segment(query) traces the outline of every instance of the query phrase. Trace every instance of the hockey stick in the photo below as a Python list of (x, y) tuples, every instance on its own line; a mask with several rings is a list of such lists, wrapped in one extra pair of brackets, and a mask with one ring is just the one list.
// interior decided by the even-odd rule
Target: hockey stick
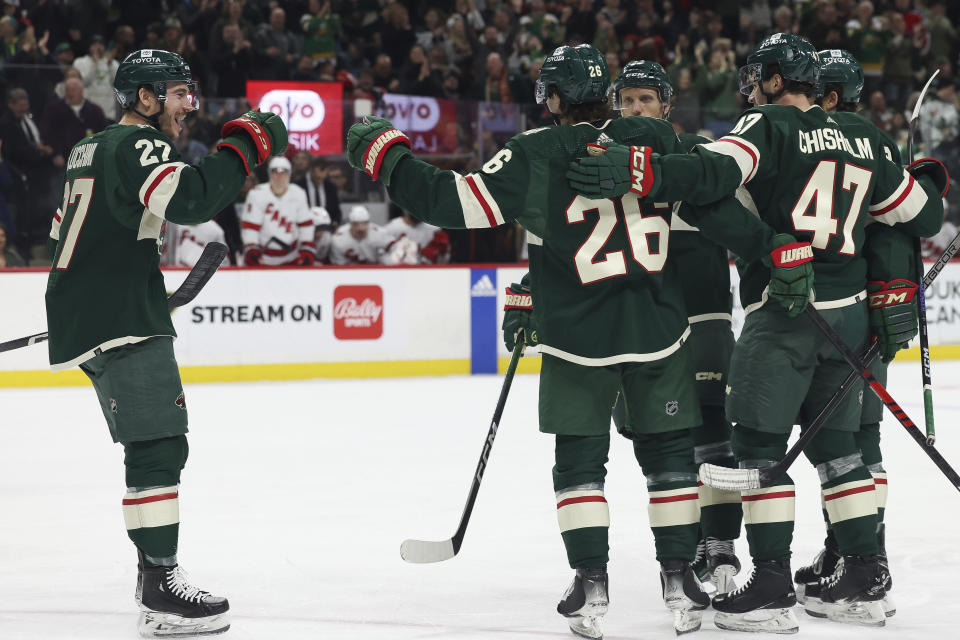
[[(926, 313), (925, 292), (921, 286), (917, 295), (919, 334), (919, 342), (921, 361), (921, 371), (923, 390), (926, 440), (929, 445), (933, 445), (936, 438), (935, 434), (934, 415), (932, 403), (932, 382), (929, 349), (929, 340)], [(908, 154), (908, 164), (912, 164), (914, 160), (914, 139), (919, 120), (921, 105), (929, 87), (940, 72), (937, 68), (928, 80), (918, 97), (909, 123)], [(920, 240), (918, 236), (914, 242), (914, 249), (917, 273), (923, 273), (923, 265)]]
[(451, 538), (440, 541), (429, 541), (410, 539), (404, 540), (401, 546), (400, 553), (403, 560), (412, 563), (432, 563), (444, 561), (453, 558), (460, 550), (468, 523), (475, 503), (505, 404), (518, 363), (524, 348), (524, 340), (517, 341), (510, 360), (490, 427), (486, 436), (480, 458), (473, 477), (470, 490), (457, 530)]
[[(739, 491), (771, 487), (790, 468), (805, 447), (813, 438), (846, 395), (860, 376), (859, 372), (855, 370), (848, 375), (839, 388), (792, 447), (788, 451), (782, 460), (770, 467), (759, 469), (732, 469), (708, 463), (702, 464), (699, 469), (700, 479), (704, 484), (717, 489), (732, 491)], [(960, 234), (959, 232), (923, 278), (923, 288), (929, 288), (948, 262), (960, 251)], [(879, 352), (879, 345), (873, 342), (861, 359), (868, 368)]]
[[(211, 242), (206, 244), (199, 259), (178, 289), (167, 298), (169, 310), (185, 305), (192, 301), (206, 284), (220, 265), (227, 253), (227, 246), (218, 242)], [(43, 332), (37, 334), (5, 342), (0, 343), (0, 353), (13, 350), (48, 340), (48, 332)]]
[(878, 381), (857, 356), (843, 341), (841, 337), (812, 305), (807, 305), (806, 314), (843, 356), (846, 361), (863, 377), (869, 387), (892, 413), (897, 420), (922, 448), (955, 487), (960, 491), (960, 476), (928, 441), (920, 430), (888, 393), (882, 384)]

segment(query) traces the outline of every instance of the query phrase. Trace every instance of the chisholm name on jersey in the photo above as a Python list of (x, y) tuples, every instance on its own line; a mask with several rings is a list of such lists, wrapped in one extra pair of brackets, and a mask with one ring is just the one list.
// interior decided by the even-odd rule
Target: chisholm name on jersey
[(811, 154), (826, 150), (841, 149), (859, 159), (874, 159), (874, 154), (868, 137), (853, 138), (856, 145), (856, 150), (840, 130), (826, 127), (808, 131), (798, 131), (800, 152)]

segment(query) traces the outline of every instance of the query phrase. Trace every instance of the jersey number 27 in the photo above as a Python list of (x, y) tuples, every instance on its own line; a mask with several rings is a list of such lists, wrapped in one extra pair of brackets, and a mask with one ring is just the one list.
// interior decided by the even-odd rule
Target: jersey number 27
[(65, 237), (61, 232), (60, 236), (61, 240), (60, 254), (54, 267), (59, 270), (67, 269), (77, 244), (78, 236), (88, 212), (94, 190), (95, 178), (89, 177), (79, 177), (65, 184), (63, 201), (61, 209), (61, 215), (63, 219), (67, 218), (69, 207), (76, 204), (76, 208), (71, 219)]

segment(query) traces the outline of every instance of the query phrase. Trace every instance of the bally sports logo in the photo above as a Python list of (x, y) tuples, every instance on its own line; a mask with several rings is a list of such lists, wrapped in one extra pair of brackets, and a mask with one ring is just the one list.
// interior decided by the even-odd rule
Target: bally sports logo
[(359, 339), (379, 339), (383, 332), (383, 292), (381, 287), (376, 285), (342, 285), (334, 289), (334, 331), (335, 337), (342, 340)]

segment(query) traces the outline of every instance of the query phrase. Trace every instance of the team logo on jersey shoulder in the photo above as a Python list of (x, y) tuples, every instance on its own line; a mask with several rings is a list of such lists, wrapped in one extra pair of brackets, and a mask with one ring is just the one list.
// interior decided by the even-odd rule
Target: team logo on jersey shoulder
[(183, 410), (186, 410), (185, 399), (184, 393), (181, 391), (175, 401), (176, 406)]
[(668, 401), (665, 406), (665, 411), (668, 416), (673, 416), (677, 414), (679, 409), (679, 405), (678, 401)]

